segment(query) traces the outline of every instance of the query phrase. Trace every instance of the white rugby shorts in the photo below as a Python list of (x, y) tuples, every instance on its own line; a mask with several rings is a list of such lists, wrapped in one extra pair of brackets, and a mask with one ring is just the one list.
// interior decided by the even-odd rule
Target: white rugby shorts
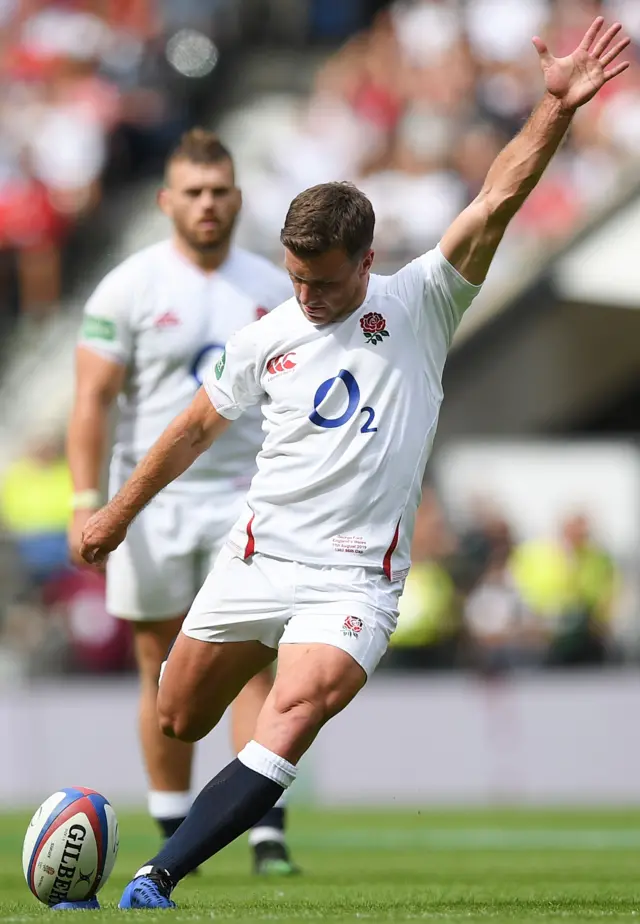
[(190, 489), (182, 492), (161, 492), (130, 525), (125, 541), (108, 557), (106, 601), (108, 612), (117, 617), (134, 621), (155, 621), (183, 615), (188, 611), (227, 538), (228, 533), (240, 514), (245, 497), (245, 492), (216, 493)]
[(384, 574), (360, 567), (311, 565), (274, 558), (257, 553), (245, 560), (227, 544), (221, 552), (185, 619), (182, 630), (188, 637), (207, 642), (230, 642), (256, 640), (271, 648), (290, 643), (323, 643), (345, 650), (371, 676), (385, 651), (397, 620), (398, 601), (403, 588), (403, 580), (389, 581)]

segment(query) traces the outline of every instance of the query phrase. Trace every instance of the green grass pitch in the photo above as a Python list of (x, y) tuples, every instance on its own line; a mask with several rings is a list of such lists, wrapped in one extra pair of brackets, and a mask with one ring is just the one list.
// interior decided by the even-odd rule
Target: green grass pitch
[[(436, 920), (468, 922), (485, 921), (533, 922), (640, 921), (640, 810), (612, 812), (527, 811), (461, 811), (313, 812), (297, 809), (291, 813), (291, 842), (297, 861), (305, 868), (304, 876), (286, 880), (257, 880), (250, 875), (248, 849), (243, 841), (234, 844), (207, 865), (200, 876), (187, 879), (173, 894), (180, 908), (175, 912), (117, 912), (118, 895), (133, 871), (155, 851), (157, 842), (153, 826), (143, 815), (121, 813), (121, 846), (115, 872), (101, 893), (103, 912), (82, 913), (81, 920), (167, 922), (299, 922), (303, 921), (356, 922)], [(12, 924), (42, 920), (53, 913), (31, 897), (23, 880), (20, 860), (22, 837), (29, 818), (25, 815), (0, 815), (0, 921)]]

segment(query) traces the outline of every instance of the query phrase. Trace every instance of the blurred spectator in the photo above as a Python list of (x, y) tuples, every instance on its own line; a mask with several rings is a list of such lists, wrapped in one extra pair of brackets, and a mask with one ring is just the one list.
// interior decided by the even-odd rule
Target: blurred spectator
[(27, 454), (10, 464), (5, 472), (0, 485), (0, 521), (15, 544), (28, 582), (40, 586), (67, 567), (68, 561), (66, 534), (69, 517), (71, 494), (71, 481), (67, 463), (62, 453), (62, 441), (54, 438), (41, 438), (32, 444)]
[(481, 528), (486, 541), (487, 555), (484, 571), (466, 599), (464, 611), (464, 619), (467, 641), (467, 655), (472, 665), (488, 675), (499, 674), (512, 669), (539, 665), (543, 660), (546, 648), (546, 633), (544, 624), (534, 610), (527, 605), (512, 574), (511, 561), (514, 544), (509, 525), (503, 518), (494, 515), (482, 524)]
[(511, 563), (517, 587), (529, 607), (544, 618), (552, 640), (549, 660), (554, 664), (598, 663), (606, 658), (608, 651), (610, 626), (616, 594), (620, 581), (619, 572), (612, 558), (592, 537), (588, 519), (581, 513), (566, 518), (561, 524), (559, 538), (549, 540), (538, 540), (525, 543), (516, 550)]

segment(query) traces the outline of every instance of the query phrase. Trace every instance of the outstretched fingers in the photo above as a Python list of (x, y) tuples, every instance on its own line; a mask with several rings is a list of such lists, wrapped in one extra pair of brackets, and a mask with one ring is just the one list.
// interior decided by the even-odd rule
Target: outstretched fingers
[(604, 23), (604, 17), (599, 16), (594, 21), (587, 31), (579, 47), (587, 52), (590, 49)]
[(630, 38), (626, 37), (615, 45), (615, 46), (600, 58), (600, 62), (603, 68), (606, 68), (630, 43)]
[(604, 73), (605, 82), (607, 82), (625, 71), (630, 67), (630, 62), (622, 62)]
[(594, 46), (591, 52), (594, 57), (600, 58), (613, 39), (620, 31), (622, 27), (621, 23), (615, 22), (599, 39)]

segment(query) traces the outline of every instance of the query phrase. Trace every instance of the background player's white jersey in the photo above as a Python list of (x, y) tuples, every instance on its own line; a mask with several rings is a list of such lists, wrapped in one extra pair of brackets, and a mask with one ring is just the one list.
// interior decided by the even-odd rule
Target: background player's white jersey
[[(214, 273), (205, 273), (184, 259), (169, 240), (146, 248), (125, 261), (106, 276), (87, 303), (80, 343), (128, 367), (125, 387), (118, 400), (119, 409), (112, 463), (112, 485), (118, 488), (170, 422), (189, 405), (201, 383), (204, 367), (215, 363), (230, 336), (291, 296), (291, 284), (286, 274), (261, 257), (233, 247), (226, 262)], [(262, 443), (260, 414), (257, 409), (213, 445), (178, 482), (180, 488), (214, 479), (220, 488), (246, 486), (255, 470), (255, 456)]]
[(248, 555), (255, 550), (271, 556), (311, 563), (351, 565), (356, 562), (399, 576), (409, 567), (411, 534), (426, 462), (433, 442), (442, 396), (441, 378), (446, 355), (459, 319), (480, 289), (464, 280), (437, 249), (410, 263), (392, 277), (371, 276), (364, 304), (343, 321), (314, 327), (292, 298), (258, 324), (253, 324), (232, 337), (222, 358), (206, 375), (204, 385), (219, 414), (234, 419), (249, 406), (263, 402), (265, 439), (243, 514), (229, 536), (232, 544)]

